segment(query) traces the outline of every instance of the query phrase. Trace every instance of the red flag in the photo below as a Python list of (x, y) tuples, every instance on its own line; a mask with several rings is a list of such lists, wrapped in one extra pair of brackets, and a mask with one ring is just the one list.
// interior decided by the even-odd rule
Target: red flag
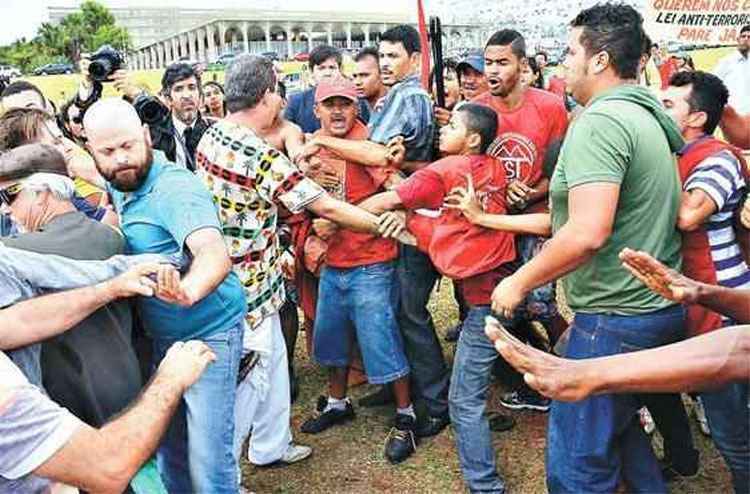
[(418, 18), (418, 28), (420, 36), (421, 52), (421, 83), (426, 90), (429, 86), (430, 66), (430, 47), (422, 0), (417, 0)]

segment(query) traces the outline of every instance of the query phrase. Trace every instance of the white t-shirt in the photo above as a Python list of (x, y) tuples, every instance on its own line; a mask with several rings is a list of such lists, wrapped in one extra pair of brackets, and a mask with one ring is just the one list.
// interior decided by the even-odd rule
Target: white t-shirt
[(743, 57), (738, 49), (731, 54), (721, 59), (714, 70), (714, 74), (720, 78), (724, 83), (729, 91), (729, 104), (733, 106), (739, 114), (745, 114), (750, 113), (750, 54)]
[(30, 474), (49, 459), (68, 442), (76, 430), (81, 426), (82, 422), (65, 409), (54, 403), (38, 388), (30, 384), (15, 364), (0, 350), (0, 494), (47, 492), (51, 481)]

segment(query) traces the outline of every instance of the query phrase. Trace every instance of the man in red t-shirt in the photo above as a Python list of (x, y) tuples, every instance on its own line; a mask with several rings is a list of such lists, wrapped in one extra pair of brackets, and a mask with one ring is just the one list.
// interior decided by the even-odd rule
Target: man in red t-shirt
[[(568, 118), (563, 99), (552, 93), (533, 88), (525, 88), (521, 83), (521, 72), (526, 63), (525, 42), (521, 34), (514, 30), (504, 29), (492, 34), (485, 47), (485, 72), (489, 86), (489, 91), (475, 98), (474, 102), (490, 107), (498, 113), (497, 139), (488, 153), (499, 159), (505, 168), (509, 184), (506, 199), (512, 213), (534, 213), (546, 211), (550, 174), (545, 175), (543, 164), (549, 147), (562, 140), (567, 129)], [(565, 324), (557, 309), (554, 284), (550, 283), (534, 291), (516, 311), (515, 317), (526, 323), (528, 337), (533, 337), (534, 333), (529, 324), (532, 320), (540, 322), (547, 330), (552, 340), (563, 331)], [(501, 398), (501, 404), (512, 409), (549, 410), (549, 401), (530, 389), (517, 374), (508, 367), (508, 373), (514, 374), (514, 383), (518, 390)], [(533, 257), (547, 238), (533, 235), (518, 235), (517, 240), (519, 259), (518, 267)]]
[[(302, 432), (315, 434), (354, 418), (354, 410), (347, 396), (347, 375), (355, 335), (360, 347), (368, 380), (374, 384), (392, 384), (397, 408), (394, 430), (389, 433), (384, 455), (392, 463), (399, 463), (414, 453), (417, 438), (415, 434), (416, 419), (409, 392), (409, 369), (397, 320), (396, 310), (398, 295), (396, 276), (397, 245), (394, 240), (343, 228), (328, 227), (319, 223), (315, 227), (316, 233), (327, 240), (326, 264), (320, 275), (313, 348), (314, 359), (320, 364), (329, 368), (329, 397), (320, 397), (315, 415), (302, 424)], [(368, 130), (357, 118), (357, 90), (351, 81), (339, 80), (319, 82), (315, 94), (315, 115), (321, 120), (321, 135), (351, 140), (367, 140)], [(390, 173), (382, 167), (367, 166), (345, 159), (324, 148), (318, 155), (328, 171), (338, 177), (339, 188), (333, 193), (355, 205), (379, 191)]]
[[(513, 235), (507, 232), (488, 229), (472, 224), (458, 211), (443, 209), (435, 219), (410, 213), (407, 222), (410, 231), (417, 237), (419, 248), (428, 253), (432, 262), (441, 273), (453, 279), (469, 305), (469, 309), (457, 347), (449, 389), (449, 412), (455, 433), (460, 462), (464, 477), (471, 491), (503, 492), (503, 482), (497, 472), (490, 428), (485, 410), (491, 370), (497, 355), (492, 344), (483, 331), (484, 319), (491, 313), (490, 304), (493, 284), (510, 274), (507, 264), (515, 259)], [(393, 190), (379, 194), (359, 205), (375, 213), (401, 208), (412, 211), (421, 208), (440, 209), (447, 195), (456, 187), (468, 186), (475, 189), (484, 209), (500, 215), (506, 212), (505, 196), (506, 180), (505, 173), (494, 158), (485, 153), (496, 134), (497, 116), (493, 110), (481, 105), (468, 103), (453, 112), (449, 125), (441, 127), (439, 148), (444, 158), (416, 172)], [(385, 236), (397, 230), (395, 216), (382, 215), (380, 232)]]

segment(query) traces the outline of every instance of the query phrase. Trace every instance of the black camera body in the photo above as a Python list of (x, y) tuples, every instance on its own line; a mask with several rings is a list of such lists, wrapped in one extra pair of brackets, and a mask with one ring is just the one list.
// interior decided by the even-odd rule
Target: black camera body
[(154, 125), (159, 123), (166, 119), (170, 113), (169, 109), (160, 102), (156, 97), (143, 93), (138, 96), (135, 99), (132, 103), (142, 122), (150, 125)]
[(92, 54), (90, 58), (91, 62), (89, 66), (89, 72), (90, 78), (94, 81), (104, 82), (109, 81), (112, 74), (124, 65), (124, 61), (120, 53), (110, 45), (103, 45)]

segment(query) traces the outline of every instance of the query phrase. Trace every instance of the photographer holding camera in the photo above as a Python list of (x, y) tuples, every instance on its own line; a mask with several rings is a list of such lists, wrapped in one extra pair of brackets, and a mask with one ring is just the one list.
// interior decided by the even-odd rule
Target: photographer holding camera
[(132, 103), (143, 122), (148, 124), (153, 148), (164, 152), (167, 159), (192, 171), (195, 171), (195, 150), (203, 134), (212, 123), (200, 114), (202, 91), (200, 75), (190, 64), (179, 62), (171, 64), (164, 72), (161, 83), (161, 94), (163, 102), (155, 96), (150, 95), (132, 82), (130, 74), (124, 67), (124, 62), (120, 54), (108, 45), (104, 45), (89, 57), (81, 58), (81, 72), (84, 76), (75, 105), (84, 113), (87, 108), (101, 96), (103, 82), (112, 82), (116, 90)]

